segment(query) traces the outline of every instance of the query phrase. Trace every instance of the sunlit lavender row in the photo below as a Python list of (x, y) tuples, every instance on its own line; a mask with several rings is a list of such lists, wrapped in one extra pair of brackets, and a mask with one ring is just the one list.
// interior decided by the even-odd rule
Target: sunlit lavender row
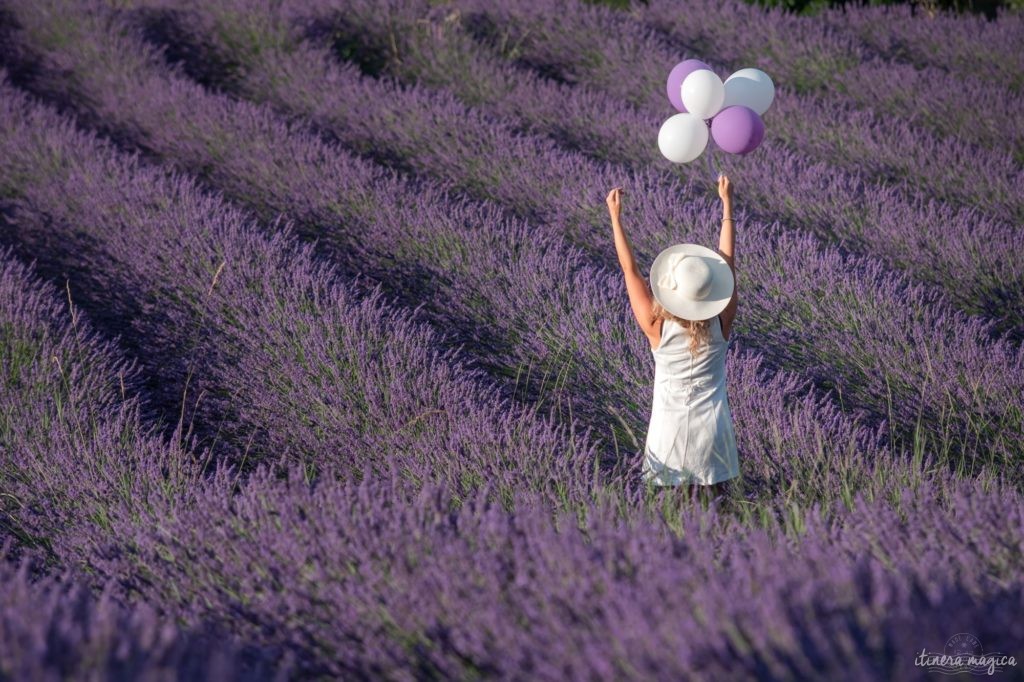
[[(4, 371), (0, 379), (0, 411), (5, 416), (0, 431), (0, 543), (4, 543), (0, 567), (0, 674), (6, 679), (155, 679), (171, 670), (192, 679), (266, 679), (273, 670), (286, 671), (279, 652), (264, 651), (262, 661), (204, 624), (181, 630), (161, 605), (137, 601), (126, 607), (118, 600), (116, 584), (98, 581), (105, 589), (94, 595), (89, 581), (71, 569), (92, 564), (90, 557), (109, 541), (113, 523), (122, 518), (136, 518), (159, 497), (170, 500), (198, 482), (202, 457), (164, 442), (139, 417), (137, 366), (126, 360), (118, 345), (103, 339), (67, 294), (44, 282), (7, 247), (0, 254), (0, 347)], [(55, 567), (53, 577), (38, 575), (47, 567)]]
[(3, 536), (16, 541), (15, 552), (27, 551), (47, 560), (71, 563), (83, 551), (79, 539), (108, 531), (103, 526), (110, 507), (120, 502), (142, 507), (157, 489), (168, 491), (184, 488), (195, 480), (200, 457), (163, 443), (139, 417), (137, 366), (125, 359), (118, 347), (95, 331), (66, 293), (44, 284), (5, 247), (0, 262), (0, 326), (3, 344), (4, 372), (0, 386), (0, 405), (5, 416), (2, 430)]

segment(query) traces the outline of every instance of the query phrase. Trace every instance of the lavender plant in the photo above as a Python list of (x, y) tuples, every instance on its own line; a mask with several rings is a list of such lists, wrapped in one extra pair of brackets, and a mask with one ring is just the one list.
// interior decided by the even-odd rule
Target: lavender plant
[(292, 669), (288, 659), (278, 662), (281, 652), (241, 645), (226, 634), (204, 625), (184, 629), (146, 603), (120, 604), (109, 589), (95, 596), (72, 572), (32, 579), (29, 562), (9, 563), (7, 555), (0, 563), (0, 584), (4, 598), (0, 602), (0, 677), (7, 679), (56, 680), (76, 679), (131, 680), (285, 680)]
[(80, 309), (51, 285), (40, 280), (27, 265), (14, 258), (11, 248), (0, 251), (0, 355), (3, 365), (0, 388), (0, 534), (16, 542), (11, 551), (34, 556), (48, 565), (69, 565), (95, 537), (94, 529), (108, 529), (112, 514), (135, 515), (156, 496), (172, 496), (191, 485), (197, 475), (205, 453), (190, 451), (179, 430), (169, 443), (158, 437), (140, 417), (140, 376), (136, 362), (126, 359), (117, 345), (100, 337)]
[(67, 293), (57, 291), (5, 248), (0, 253), (0, 408), (0, 538), (5, 543), (0, 555), (0, 677), (7, 679), (165, 679), (169, 673), (194, 679), (271, 679), (273, 658), (259, 648), (248, 650), (201, 627), (184, 630), (147, 602), (124, 607), (115, 600), (112, 583), (95, 595), (91, 584), (72, 569), (93, 570), (87, 558), (99, 543), (107, 544), (115, 520), (136, 519), (160, 497), (165, 509), (199, 477), (199, 457), (185, 450), (179, 440), (167, 444), (140, 419), (140, 377), (136, 363), (126, 359), (115, 343), (103, 339)]

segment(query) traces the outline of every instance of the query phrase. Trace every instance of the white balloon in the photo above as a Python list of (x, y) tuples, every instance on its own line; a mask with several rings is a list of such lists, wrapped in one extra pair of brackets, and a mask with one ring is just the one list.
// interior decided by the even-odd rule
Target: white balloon
[(694, 114), (702, 119), (710, 119), (722, 109), (724, 101), (724, 85), (719, 76), (709, 69), (699, 69), (690, 73), (684, 80), (681, 87), (681, 99), (688, 112)]
[(709, 138), (709, 131), (706, 123), (697, 115), (690, 113), (678, 113), (667, 119), (661, 126), (658, 136), (658, 143), (660, 151), (666, 158), (675, 163), (685, 163), (696, 159), (706, 148)]
[(727, 78), (724, 84), (725, 96), (723, 107), (738, 105), (746, 106), (760, 115), (764, 114), (771, 105), (774, 99), (775, 90), (773, 82), (765, 72), (756, 68), (745, 68), (735, 72)]

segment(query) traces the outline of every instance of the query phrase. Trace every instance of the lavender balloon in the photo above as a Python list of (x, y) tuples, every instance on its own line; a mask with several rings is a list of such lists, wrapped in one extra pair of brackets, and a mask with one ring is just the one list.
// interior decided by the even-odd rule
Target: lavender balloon
[(711, 134), (716, 144), (725, 151), (736, 154), (746, 154), (757, 148), (763, 139), (765, 130), (763, 120), (753, 109), (742, 105), (733, 105), (723, 109), (712, 119), (711, 128)]
[(695, 59), (688, 59), (676, 65), (671, 71), (668, 77), (667, 84), (667, 93), (671, 104), (679, 111), (687, 114), (688, 110), (683, 103), (681, 93), (682, 83), (689, 74), (697, 70), (703, 69), (711, 70), (711, 67), (702, 61)]

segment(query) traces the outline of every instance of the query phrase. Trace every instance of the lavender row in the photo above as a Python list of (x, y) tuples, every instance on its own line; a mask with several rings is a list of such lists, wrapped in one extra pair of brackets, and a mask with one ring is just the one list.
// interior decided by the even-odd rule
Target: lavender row
[(135, 513), (153, 497), (182, 490), (195, 479), (205, 453), (190, 452), (179, 429), (168, 444), (141, 420), (141, 379), (136, 362), (126, 359), (118, 346), (100, 337), (76, 303), (68, 300), (78, 286), (59, 292), (13, 256), (11, 248), (0, 251), (0, 357), (4, 363), (0, 381), (0, 487), (0, 534), (16, 542), (16, 550), (54, 564), (67, 566), (95, 539), (91, 529), (105, 525), (113, 506)]
[[(403, 183), (369, 164), (279, 124), (269, 112), (208, 93), (157, 68), (142, 66), (131, 56), (142, 48), (127, 37), (99, 33), (105, 51), (91, 49), (92, 42), (62, 58), (75, 63), (82, 74), (61, 96), (71, 102), (92, 103), (82, 114), (120, 136), (128, 132), (136, 144), (186, 168), (201, 171), (220, 189), (268, 216), (282, 212), (296, 218), (298, 228), (328, 247), (332, 257), (380, 277), (397, 289), (424, 289), (420, 282), (430, 283), (429, 318), (439, 326), (454, 326), (466, 333), (493, 328), (494, 336), (476, 333), (469, 341), (480, 357), (502, 342), (499, 356), (490, 362), (511, 375), (508, 382), (527, 383), (528, 372), (540, 375), (545, 400), (556, 400), (575, 419), (590, 417), (597, 439), (606, 436), (609, 422), (615, 429), (604, 455), (623, 464), (623, 451), (640, 449), (649, 408), (650, 351), (640, 335), (619, 333), (633, 324), (627, 307), (608, 303), (605, 291), (621, 286), (621, 277), (587, 265), (582, 255), (553, 237), (531, 234), (530, 226), (500, 216), (500, 211), (458, 198), (454, 210), (448, 197), (431, 186)], [(738, 422), (738, 441), (747, 462), (751, 488), (767, 491), (782, 478), (812, 471), (815, 486), (822, 484), (815, 462), (830, 461), (827, 478), (836, 492), (865, 484), (864, 461), (878, 457), (881, 433), (859, 426), (790, 373), (765, 371), (758, 355), (732, 352), (730, 366), (731, 406)], [(101, 86), (90, 90), (88, 54), (99, 57)], [(114, 69), (124, 69), (117, 88), (107, 90)], [(438, 250), (426, 254), (422, 243)], [(51, 91), (57, 81), (46, 76)]]
[(823, 10), (816, 20), (836, 31), (846, 33), (854, 40), (885, 58), (903, 61), (921, 68), (933, 67), (956, 74), (961, 78), (980, 77), (995, 87), (1005, 87), (1019, 94), (1024, 93), (1024, 59), (1019, 48), (1024, 29), (1024, 15), (1001, 9), (997, 20), (991, 21), (984, 17), (964, 13), (943, 11), (933, 15), (912, 6), (899, 4), (890, 6), (860, 6), (855, 11)]
[[(868, 179), (883, 183), (896, 181), (926, 194), (968, 206), (982, 206), (991, 212), (1009, 214), (1011, 222), (1024, 216), (1024, 199), (1017, 189), (1024, 181), (1024, 171), (1010, 153), (980, 148), (927, 133), (916, 123), (854, 110), (852, 126), (844, 120), (843, 109), (815, 94), (795, 94), (779, 83), (776, 100), (766, 117), (770, 133), (798, 147), (812, 150), (820, 158), (845, 162), (850, 173), (869, 171)], [(459, 0), (464, 20), (481, 39), (493, 45), (515, 45), (515, 59), (555, 78), (574, 83), (584, 82), (631, 102), (650, 114), (659, 123), (674, 111), (666, 102), (664, 90), (667, 71), (681, 59), (679, 49), (652, 35), (650, 28), (618, 12), (581, 2), (573, 3), (574, 12), (566, 13), (560, 4), (516, 0), (498, 5), (471, 0)], [(1005, 105), (1012, 111), (1017, 105), (1010, 96)], [(975, 180), (983, 176), (988, 179), (982, 187)], [(726, 67), (715, 66), (722, 73)]]
[(380, 480), (344, 485), (322, 481), (310, 486), (297, 467), (287, 482), (256, 474), (236, 497), (215, 480), (196, 491), (194, 506), (169, 518), (152, 510), (164, 530), (143, 522), (118, 533), (132, 548), (97, 567), (104, 573), (132, 575), (144, 565), (154, 579), (128, 581), (128, 589), (182, 612), (185, 624), (219, 613), (234, 631), (258, 644), (297, 651), (301, 674), (348, 677), (460, 679), (477, 676), (498, 679), (628, 679), (685, 678), (697, 671), (713, 678), (924, 679), (914, 659), (922, 650), (940, 651), (953, 632), (970, 631), (988, 651), (1010, 652), (1024, 633), (1018, 614), (1024, 602), (1020, 572), (1022, 518), (1020, 498), (1011, 492), (976, 485), (908, 490), (892, 509), (887, 501), (856, 499), (853, 510), (831, 524), (813, 510), (800, 510), (763, 530), (734, 526), (712, 511), (680, 510), (677, 531), (638, 515), (622, 520), (612, 504), (588, 507), (583, 518), (569, 512), (552, 515), (525, 490), (515, 493), (511, 511), (476, 494), (458, 501), (431, 483), (412, 499)]
[[(986, 77), (975, 68), (966, 73), (949, 71), (949, 63), (917, 66), (884, 58), (847, 31), (823, 17), (811, 18), (774, 10), (765, 11), (742, 2), (700, 3), (687, 13), (662, 0), (656, 0), (637, 10), (641, 22), (656, 29), (672, 46), (696, 54), (710, 56), (725, 67), (735, 69), (755, 64), (769, 72), (776, 83), (787, 85), (787, 91), (821, 93), (821, 102), (842, 106), (849, 104), (874, 109), (877, 114), (913, 125), (914, 135), (902, 142), (909, 145), (919, 142), (921, 125), (947, 138), (958, 138), (983, 148), (977, 161), (990, 160), (987, 151), (1024, 160), (1024, 126), (1016, 112), (1020, 105), (1019, 93), (1008, 88), (1003, 80)], [(759, 31), (745, 30), (756, 22)], [(850, 12), (846, 16), (859, 16), (861, 12)]]
[(86, 303), (120, 318), (148, 374), (165, 387), (158, 404), (173, 406), (224, 459), (243, 467), (263, 459), (303, 461), (312, 468), (325, 461), (343, 462), (352, 475), (400, 464), (413, 484), (439, 477), (470, 489), (487, 479), (511, 486), (541, 487), (573, 481), (565, 495), (582, 494), (592, 474), (593, 446), (583, 436), (523, 408), (492, 399), (478, 372), (465, 369), (452, 352), (437, 352), (438, 336), (384, 302), (378, 289), (363, 297), (285, 229), (265, 238), (249, 215), (199, 191), (193, 180), (139, 164), (5, 85), (0, 148), (5, 158), (0, 187), (8, 202), (11, 225), (7, 236), (19, 249), (73, 273)]
[[(166, 503), (197, 479), (200, 458), (177, 445), (165, 443), (140, 421), (140, 376), (136, 364), (124, 358), (116, 344), (102, 339), (79, 307), (68, 300), (71, 289), (60, 293), (4, 248), (0, 253), (0, 355), (4, 370), (0, 378), (0, 411), (4, 416), (0, 432), (0, 539), (5, 543), (0, 555), (0, 675), (6, 679), (128, 678), (153, 679), (171, 669), (191, 679), (270, 679), (270, 669), (245, 665), (235, 642), (200, 629), (181, 629), (146, 602), (124, 608), (113, 599), (111, 588), (94, 597), (91, 586), (69, 571), (100, 543), (106, 542), (113, 518), (130, 518), (159, 497)], [(49, 577), (41, 573), (54, 565), (62, 575)]]
[[(956, 314), (931, 292), (884, 271), (877, 262), (843, 258), (837, 250), (820, 251), (811, 238), (773, 229), (749, 243), (740, 238), (741, 282), (746, 311), (753, 309), (754, 325), (741, 319), (739, 330), (781, 363), (807, 372), (822, 384), (837, 387), (846, 403), (892, 420), (893, 431), (903, 436), (919, 428), (931, 447), (1003, 458), (1013, 451), (1020, 432), (1020, 406), (1005, 396), (1020, 396), (1022, 352), (1006, 340), (987, 342), (991, 326)], [(508, 140), (503, 131), (474, 112), (436, 94), (414, 89), (411, 93), (353, 74), (350, 68), (335, 68), (322, 52), (295, 42), (286, 51), (264, 46), (258, 54), (234, 55), (223, 44), (211, 54), (204, 51), (218, 35), (225, 40), (234, 24), (224, 22), (217, 31), (200, 31), (215, 25), (222, 10), (188, 16), (187, 30), (203, 33), (190, 44), (205, 63), (228, 63), (249, 97), (267, 100), (291, 113), (307, 115), (345, 142), (361, 150), (399, 159), (415, 170), (449, 178), (472, 191), (482, 149), (500, 149), (497, 139)], [(621, 179), (621, 175), (528, 138), (513, 138), (513, 152), (487, 169), (506, 174), (486, 189), (502, 193), (501, 201), (522, 214), (545, 211), (551, 224), (568, 224), (581, 231), (578, 240), (583, 246), (597, 239), (582, 232), (595, 230), (583, 221), (595, 215), (594, 203), (581, 206), (575, 195), (581, 185), (593, 197)], [(695, 224), (698, 219), (692, 205), (679, 206), (669, 198), (680, 192), (668, 190), (647, 171), (633, 174), (658, 202), (629, 229), (641, 258), (653, 258), (656, 244), (676, 239), (667, 235), (666, 214), (689, 215), (670, 224)], [(261, 44), (269, 46), (284, 42), (287, 31), (260, 14), (237, 15), (248, 35), (259, 35), (258, 26), (268, 27)], [(418, 115), (424, 119), (415, 130), (392, 125), (399, 110), (407, 123)], [(944, 339), (934, 333), (952, 324), (963, 330)], [(553, 208), (537, 200), (544, 196), (562, 199)], [(788, 255), (812, 253), (809, 264)], [(949, 414), (946, 404), (962, 405), (962, 412)], [(979, 412), (992, 422), (976, 422)]]
[[(1024, 270), (1012, 252), (1024, 246), (1024, 236), (1000, 214), (979, 215), (978, 210), (935, 201), (933, 197), (877, 184), (866, 185), (859, 173), (877, 161), (878, 153), (852, 157), (856, 175), (831, 165), (814, 164), (804, 156), (781, 149), (768, 141), (765, 153), (783, 157), (783, 164), (758, 164), (744, 169), (743, 183), (748, 202), (759, 207), (754, 215), (774, 216), (855, 250), (884, 258), (891, 266), (907, 270), (918, 280), (941, 286), (959, 308), (992, 316), (1018, 336), (1024, 335)], [(301, 4), (302, 20), (312, 25), (311, 32), (327, 35), (346, 50), (357, 45), (361, 67), (374, 71), (383, 68), (403, 81), (448, 88), (469, 106), (485, 106), (521, 131), (543, 134), (600, 160), (610, 157), (637, 166), (663, 162), (652, 144), (651, 120), (630, 104), (589, 89), (548, 80), (504, 62), (471, 39), (453, 14), (439, 13), (414, 0), (383, 15), (376, 4), (347, 3), (344, 12), (337, 12), (335, 3)], [(802, 150), (822, 149), (819, 137), (840, 134), (847, 150), (851, 139), (885, 147), (881, 156), (888, 154), (889, 136), (874, 132), (871, 114), (851, 113), (861, 124), (863, 135), (851, 135), (835, 117), (836, 109), (823, 110), (819, 121), (809, 125), (803, 99), (784, 97), (777, 103), (781, 118), (801, 121), (788, 141), (803, 136)], [(703, 178), (703, 165), (682, 168), (682, 177)], [(666, 103), (659, 97), (650, 112), (661, 111)], [(894, 137), (902, 140), (915, 139), (909, 130)], [(945, 174), (948, 164), (945, 159), (937, 164)], [(173, 39), (168, 43), (172, 52), (179, 43)], [(992, 243), (1005, 244), (1003, 249), (991, 249)], [(824, 155), (837, 159), (827, 148)]]
[(119, 604), (108, 589), (97, 596), (70, 571), (61, 576), (32, 579), (29, 561), (14, 565), (5, 560), (0, 565), (0, 678), (16, 680), (59, 680), (74, 679), (119, 680), (284, 680), (291, 669), (289, 663), (276, 663), (276, 652), (255, 647), (249, 650), (205, 624), (191, 628), (182, 628), (149, 604), (143, 603), (126, 606)]

